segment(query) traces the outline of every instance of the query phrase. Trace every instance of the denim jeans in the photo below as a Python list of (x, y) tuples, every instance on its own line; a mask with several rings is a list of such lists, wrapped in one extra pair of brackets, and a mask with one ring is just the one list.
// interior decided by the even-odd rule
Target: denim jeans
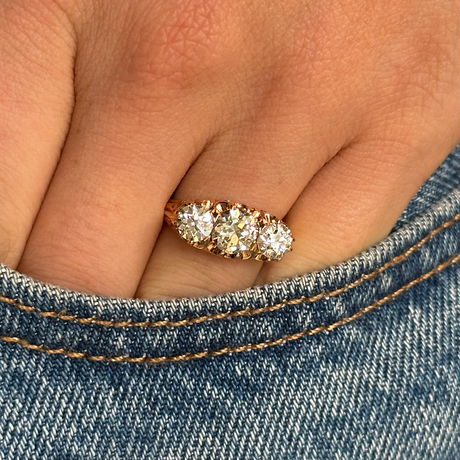
[(336, 266), (271, 284), (214, 296), (161, 301), (102, 297), (84, 294), (40, 282), (1, 265), (0, 273), (0, 460), (130, 459), (246, 459), (250, 460), (315, 459), (428, 459), (455, 460), (460, 458), (460, 149), (459, 145), (412, 199), (389, 236), (375, 246)]

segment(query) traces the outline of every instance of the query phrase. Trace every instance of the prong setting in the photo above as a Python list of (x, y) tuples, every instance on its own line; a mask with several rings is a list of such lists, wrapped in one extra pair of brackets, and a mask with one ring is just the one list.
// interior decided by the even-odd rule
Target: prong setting
[(165, 210), (165, 219), (187, 243), (194, 247), (226, 258), (241, 259), (252, 259), (263, 261), (280, 260), (284, 255), (292, 250), (293, 237), (291, 232), (284, 222), (278, 220), (272, 215), (266, 212), (237, 203), (226, 201), (200, 200), (169, 200)]

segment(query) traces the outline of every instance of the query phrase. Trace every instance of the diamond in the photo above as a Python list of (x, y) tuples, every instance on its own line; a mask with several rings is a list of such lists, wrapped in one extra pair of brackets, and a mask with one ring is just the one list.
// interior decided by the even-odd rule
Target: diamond
[(280, 260), (290, 249), (293, 239), (290, 229), (282, 222), (275, 222), (266, 225), (260, 230), (257, 242), (260, 250), (263, 255), (270, 259)]
[(216, 218), (215, 226), (212, 233), (212, 238), (215, 242), (218, 249), (228, 254), (238, 254), (243, 251), (250, 250), (254, 245), (256, 241), (258, 232), (257, 218), (244, 207), (231, 206), (231, 207), (219, 214)]
[(211, 210), (201, 204), (191, 203), (193, 204), (184, 205), (177, 213), (176, 227), (179, 234), (185, 239), (190, 242), (200, 242), (209, 237), (214, 225), (214, 218)]

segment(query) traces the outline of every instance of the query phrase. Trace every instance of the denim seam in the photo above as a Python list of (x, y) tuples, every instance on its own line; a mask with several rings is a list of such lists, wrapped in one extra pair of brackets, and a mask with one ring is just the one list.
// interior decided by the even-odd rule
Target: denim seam
[(392, 300), (404, 292), (459, 261), (460, 257), (460, 253), (447, 260), (415, 279), (402, 286), (397, 290), (361, 309), (352, 315), (328, 325), (321, 325), (315, 328), (288, 335), (283, 336), (275, 340), (271, 340), (258, 343), (251, 343), (236, 347), (225, 347), (218, 350), (206, 350), (194, 353), (189, 353), (173, 356), (165, 356), (153, 357), (145, 356), (135, 357), (127, 355), (112, 356), (100, 355), (91, 355), (84, 352), (78, 352), (60, 348), (53, 349), (40, 345), (32, 344), (28, 340), (18, 337), (0, 335), (0, 340), (10, 343), (16, 343), (27, 349), (44, 352), (48, 354), (60, 354), (72, 358), (85, 358), (91, 361), (118, 363), (159, 364), (169, 362), (187, 361), (206, 357), (213, 358), (221, 355), (262, 349), (270, 347), (284, 344), (291, 341), (297, 340), (305, 336), (311, 336), (321, 332), (329, 332), (340, 326), (350, 323), (380, 306)]
[(434, 236), (450, 226), (460, 219), (460, 213), (430, 232), (426, 236), (402, 253), (394, 257), (383, 265), (371, 272), (363, 274), (356, 280), (330, 292), (321, 292), (313, 296), (307, 296), (283, 301), (279, 303), (258, 308), (244, 308), (246, 309), (211, 314), (174, 321), (166, 320), (151, 321), (111, 320), (106, 320), (95, 317), (80, 317), (76, 315), (71, 315), (63, 311), (42, 311), (33, 306), (21, 304), (13, 299), (6, 297), (0, 295), (0, 301), (10, 304), (24, 311), (34, 313), (41, 317), (47, 318), (48, 317), (55, 318), (63, 321), (76, 322), (83, 324), (93, 324), (105, 327), (136, 327), (145, 328), (168, 327), (172, 328), (197, 324), (208, 321), (210, 322), (220, 320), (227, 318), (243, 316), (253, 316), (264, 313), (280, 310), (287, 306), (300, 304), (305, 302), (312, 303), (316, 302), (326, 297), (330, 298), (356, 287), (369, 280), (393, 266), (402, 262), (423, 245), (432, 239)]

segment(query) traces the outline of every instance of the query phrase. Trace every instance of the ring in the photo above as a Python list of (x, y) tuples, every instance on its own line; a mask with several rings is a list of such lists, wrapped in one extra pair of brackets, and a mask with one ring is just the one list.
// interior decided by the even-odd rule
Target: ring
[(279, 260), (292, 249), (291, 245), (294, 240), (292, 233), (285, 223), (268, 213), (236, 202), (211, 200), (170, 200), (165, 206), (164, 219), (189, 245), (226, 258), (243, 259), (253, 259), (261, 261)]

